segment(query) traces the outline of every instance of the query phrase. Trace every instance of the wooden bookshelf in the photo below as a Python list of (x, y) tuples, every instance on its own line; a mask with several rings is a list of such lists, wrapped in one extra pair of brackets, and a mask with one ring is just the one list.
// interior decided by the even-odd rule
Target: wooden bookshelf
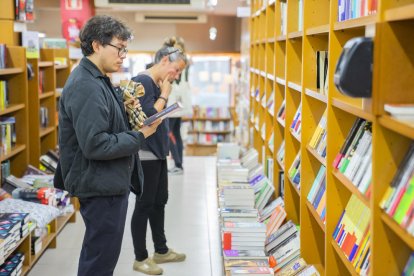
[(0, 76), (4, 76), (16, 74), (19, 74), (23, 72), (23, 69), (21, 68), (6, 68), (4, 69), (0, 69)]
[[(69, 67), (56, 70), (54, 63), (54, 56), (59, 57), (67, 54), (69, 63), (69, 56), (68, 49), (42, 49), (40, 59), (26, 59), (26, 49), (17, 46), (20, 40), (19, 33), (14, 33), (14, 0), (2, 1), (0, 12), (0, 43), (6, 43), (6, 63), (8, 68), (0, 69), (0, 80), (7, 80), (9, 88), (9, 105), (0, 112), (1, 117), (15, 117), (16, 143), (9, 152), (0, 155), (0, 162), (10, 160), (11, 173), (18, 177), (22, 176), (29, 163), (37, 167), (40, 153), (56, 146), (57, 140), (57, 132), (55, 128), (55, 114), (56, 110), (55, 87), (62, 87), (68, 76), (70, 71)], [(35, 256), (31, 255), (31, 233), (22, 238), (12, 252), (22, 252), (25, 256), (21, 275), (26, 275), (40, 257), (41, 253)], [(40, 138), (39, 109), (41, 105), (54, 110), (50, 114), (50, 132), (44, 136)], [(51, 230), (43, 244), (42, 252), (48, 247), (56, 247), (56, 238), (57, 234), (56, 227), (57, 220), (63, 220), (59, 218), (50, 222)], [(40, 70), (45, 71), (44, 94), (39, 94), (39, 83), (38, 78)], [(34, 80), (28, 80), (27, 67), (28, 62), (32, 64), (35, 75)], [(76, 213), (72, 213), (60, 225), (61, 230), (67, 222), (76, 221)], [(54, 76), (61, 75), (59, 82)], [(37, 145), (40, 150), (36, 151)], [(33, 160), (38, 162), (31, 162)]]
[[(259, 119), (259, 128), (254, 133), (251, 145), (261, 153), (266, 146), (260, 134), (261, 126), (265, 124), (266, 130), (274, 133), (274, 154), (284, 139), (286, 145), (284, 161), (288, 169), (297, 153), (301, 153), (301, 191), (294, 190), (294, 185), (285, 185), (285, 202), (288, 218), (301, 225), (301, 256), (310, 264), (315, 265), (322, 275), (356, 275), (356, 271), (332, 239), (336, 225), (351, 195), (355, 194), (371, 211), (370, 275), (400, 275), (413, 249), (413, 237), (406, 232), (380, 209), (379, 204), (409, 146), (414, 139), (414, 124), (399, 121), (386, 114), (383, 107), (387, 103), (414, 103), (414, 35), (414, 0), (379, 0), (376, 14), (338, 22), (338, 0), (324, 1), (303, 1), (303, 29), (298, 27), (298, 1), (287, 0), (287, 33), (281, 32), (281, 1), (277, 0), (265, 6), (266, 11), (259, 16), (270, 14), (274, 23), (271, 29), (264, 23), (251, 18), (251, 35), (256, 39), (265, 39), (272, 47), (251, 46), (250, 55), (262, 58), (252, 58), (251, 67), (272, 75), (271, 85), (251, 71), (250, 90), (260, 89), (260, 97), (272, 87), (275, 92), (275, 117), (272, 121), (266, 117), (268, 113), (260, 103), (251, 97), (251, 110)], [(365, 35), (374, 37), (373, 91), (370, 99), (351, 98), (338, 92), (333, 80), (336, 64), (346, 42), (350, 39)], [(372, 123), (372, 183), (370, 199), (364, 196), (348, 179), (334, 169), (332, 164), (357, 117)], [(308, 203), (306, 197), (321, 165), (326, 165), (327, 203), (326, 223), (323, 231)], [(308, 144), (322, 115), (327, 109), (327, 157), (322, 159)], [(317, 67), (315, 51), (328, 51), (328, 90), (326, 94), (321, 94), (316, 82)], [(299, 104), (302, 104), (302, 128), (299, 140), (290, 134), (290, 126)], [(286, 124), (276, 117), (276, 113), (284, 99), (286, 103)], [(282, 167), (278, 162), (274, 162), (275, 171)], [(286, 175), (285, 183), (291, 183)], [(252, 1), (253, 6), (259, 1)]]

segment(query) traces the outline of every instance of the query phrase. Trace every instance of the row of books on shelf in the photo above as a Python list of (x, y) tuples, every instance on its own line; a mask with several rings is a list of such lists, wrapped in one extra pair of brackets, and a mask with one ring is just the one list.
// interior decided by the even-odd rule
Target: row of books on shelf
[(231, 137), (229, 136), (231, 135), (215, 134), (209, 134), (200, 133), (196, 134), (189, 134), (187, 138), (187, 144), (194, 144), (211, 145), (215, 145), (220, 142), (230, 142)]
[(1, 44), (0, 42), (0, 69), (2, 69), (6, 68), (6, 49), (7, 49), (5, 44)]
[(287, 2), (280, 1), (281, 20), (280, 25), (280, 31), (281, 35), (286, 35), (287, 33)]
[(370, 15), (376, 13), (378, 4), (378, 0), (338, 0), (338, 22)]
[(22, 275), (23, 271), (23, 263), (25, 259), (25, 255), (21, 252), (17, 252), (13, 254), (12, 254), (6, 259), (2, 265), (0, 265), (0, 275), (10, 275), (17, 276)]
[(337, 169), (355, 185), (361, 193), (370, 199), (371, 191), (372, 167), (372, 123), (358, 117), (354, 123), (343, 144), (333, 163), (333, 167)]
[(195, 109), (195, 113), (194, 115), (198, 118), (230, 118), (230, 113), (228, 108), (226, 107), (199, 107)]
[(15, 20), (20, 21), (33, 21), (34, 19), (34, 1), (32, 0), (16, 0), (14, 2)]
[(327, 136), (326, 126), (327, 120), (327, 110), (326, 108), (315, 130), (309, 143), (309, 146), (317, 152), (320, 156), (325, 158), (326, 156)]
[(284, 168), (285, 152), (285, 140), (282, 141), (277, 153), (276, 158), (279, 163), (282, 167), (283, 168)]
[(40, 127), (44, 128), (48, 127), (49, 123), (49, 112), (47, 107), (40, 107), (39, 111), (40, 119)]
[(284, 99), (278, 111), (277, 116), (278, 120), (282, 122), (285, 122), (286, 110), (286, 102)]
[(359, 275), (369, 275), (370, 265), (370, 228), (370, 221), (371, 211), (369, 207), (368, 207), (358, 199), (356, 195), (352, 194), (352, 195), (347, 204), (347, 205), (340, 218), (333, 234), (333, 238), (351, 264)]
[(402, 161), (391, 183), (383, 197), (380, 203), (380, 207), (404, 229), (412, 236), (414, 236), (414, 143), (412, 143), (408, 151)]
[(0, 136), (1, 154), (6, 154), (10, 152), (12, 148), (16, 145), (17, 138), (16, 135), (16, 131), (15, 127), (16, 119), (15, 117), (0, 117)]
[(327, 76), (328, 74), (328, 51), (316, 51), (317, 72), (317, 76), (316, 81), (317, 89), (319, 89), (319, 93), (322, 94), (327, 95), (328, 93), (328, 80)]
[(5, 213), (1, 212), (0, 215), (0, 265), (5, 261), (5, 257), (9, 255), (14, 249), (19, 241), (29, 233), (29, 213)]
[(232, 122), (228, 121), (221, 121), (217, 122), (209, 121), (197, 121), (193, 123), (192, 130), (197, 131), (230, 131), (233, 129), (233, 125)]
[(295, 187), (299, 190), (300, 190), (300, 180), (301, 162), (301, 156), (300, 152), (298, 152), (288, 172), (288, 174), (289, 178)]
[(407, 103), (401, 104), (396, 104), (398, 103), (394, 104), (385, 104), (384, 106), (384, 110), (390, 114), (393, 117), (399, 120), (410, 123), (414, 123), (414, 104)]
[(4, 80), (0, 80), (0, 110), (3, 110), (8, 107), (9, 103), (9, 91), (8, 82)]
[[(217, 170), (223, 251), (224, 265), (230, 275), (281, 275), (319, 275), (314, 266), (308, 266), (300, 256), (300, 229), (291, 221), (286, 221), (286, 215), (283, 198), (274, 196), (274, 186), (267, 176), (274, 173), (267, 170), (258, 161), (258, 152), (254, 149), (249, 149), (236, 159), (218, 159)], [(220, 144), (217, 155), (223, 158), (221, 152), (225, 150), (226, 144)]]
[(310, 190), (307, 196), (307, 200), (311, 203), (313, 207), (319, 216), (322, 222), (325, 224), (326, 220), (326, 167), (322, 165), (321, 166), (314, 181)]
[(295, 114), (294, 118), (290, 127), (292, 134), (293, 134), (297, 137), (300, 137), (301, 132), (301, 128), (302, 124), (301, 125), (302, 120), (301, 116), (302, 108), (302, 104), (301, 102)]

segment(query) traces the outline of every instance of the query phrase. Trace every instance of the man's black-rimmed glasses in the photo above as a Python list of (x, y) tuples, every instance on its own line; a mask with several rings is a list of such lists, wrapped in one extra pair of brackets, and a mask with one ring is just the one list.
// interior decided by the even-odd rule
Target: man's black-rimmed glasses
[(118, 49), (118, 56), (121, 57), (127, 56), (125, 55), (128, 53), (128, 49), (125, 47), (119, 47), (109, 43), (106, 45), (109, 45), (117, 49)]

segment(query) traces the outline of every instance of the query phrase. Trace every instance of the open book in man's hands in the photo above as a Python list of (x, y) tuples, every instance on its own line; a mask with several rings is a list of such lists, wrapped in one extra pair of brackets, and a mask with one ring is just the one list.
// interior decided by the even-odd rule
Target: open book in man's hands
[(174, 112), (179, 111), (182, 107), (181, 103), (179, 102), (177, 102), (173, 104), (164, 109), (157, 113), (151, 116), (144, 121), (144, 125), (149, 125), (153, 123), (155, 121), (160, 118), (165, 118), (171, 116)]

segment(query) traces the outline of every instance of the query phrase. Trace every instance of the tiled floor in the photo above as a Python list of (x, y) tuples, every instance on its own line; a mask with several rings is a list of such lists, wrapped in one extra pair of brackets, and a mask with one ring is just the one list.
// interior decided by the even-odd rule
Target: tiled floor
[[(161, 265), (166, 276), (222, 276), (222, 260), (220, 254), (220, 247), (217, 212), (215, 157), (186, 157), (184, 162), (185, 168), (184, 175), (170, 176), (169, 181), (169, 201), (166, 208), (166, 233), (169, 247), (187, 254), (186, 262)], [(69, 276), (76, 275), (78, 260), (84, 232), (84, 226), (81, 216), (78, 214), (76, 223), (67, 225), (58, 237), (56, 249), (48, 249), (29, 273), (30, 276), (50, 275)], [(132, 240), (130, 232), (130, 222), (136, 196), (130, 195), (126, 229), (125, 230), (121, 254), (114, 275), (121, 276), (144, 275), (132, 270), (132, 265), (134, 258)], [(148, 250), (153, 253), (152, 239), (148, 230)]]

